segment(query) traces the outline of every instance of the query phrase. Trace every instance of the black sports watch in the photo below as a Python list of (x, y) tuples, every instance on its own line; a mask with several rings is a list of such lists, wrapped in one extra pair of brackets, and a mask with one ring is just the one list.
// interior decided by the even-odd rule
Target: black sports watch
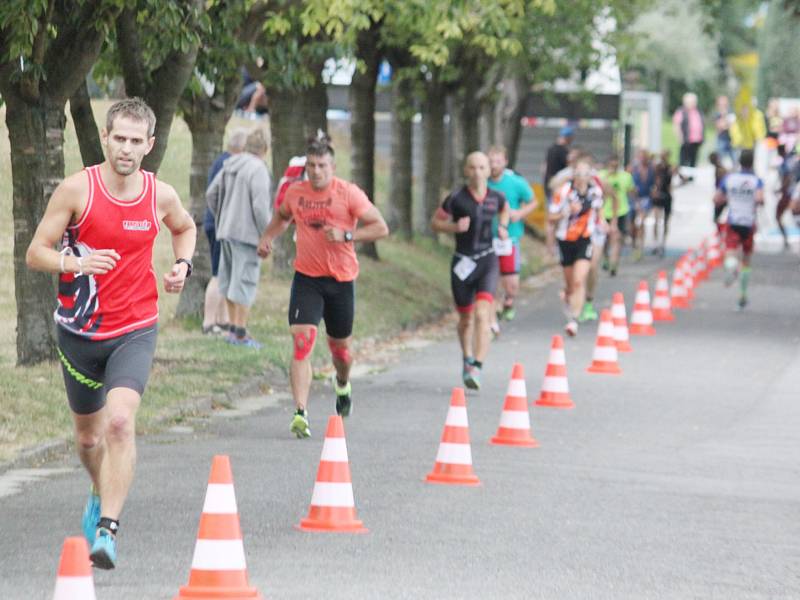
[(353, 240), (353, 232), (351, 231), (345, 231), (344, 234), (344, 241), (347, 242), (352, 242)]
[(189, 259), (184, 258), (180, 258), (175, 261), (176, 266), (177, 265), (182, 263), (187, 265), (187, 272), (185, 277), (188, 279), (191, 276), (193, 268), (192, 261)]

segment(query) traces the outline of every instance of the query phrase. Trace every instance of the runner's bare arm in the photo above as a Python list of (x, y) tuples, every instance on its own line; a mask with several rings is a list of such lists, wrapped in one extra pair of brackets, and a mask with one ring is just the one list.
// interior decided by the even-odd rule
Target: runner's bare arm
[(274, 239), (286, 231), (291, 222), (292, 216), (287, 207), (286, 201), (278, 209), (274, 211), (271, 221), (262, 234), (258, 244), (257, 253), (262, 258), (267, 258), (272, 251), (272, 243)]
[[(194, 254), (197, 233), (195, 222), (183, 206), (177, 193), (173, 187), (161, 181), (157, 181), (156, 188), (158, 211), (161, 220), (171, 232), (173, 252), (176, 259), (191, 259)], [(164, 274), (163, 279), (166, 291), (172, 293), (180, 292), (188, 272), (188, 265), (184, 263), (175, 263), (170, 273)]]
[(504, 202), (503, 207), (498, 216), (498, 237), (503, 240), (508, 239), (508, 227), (510, 220), (510, 215), (511, 211), (508, 202)]
[(86, 257), (78, 257), (70, 255), (63, 255), (53, 248), (59, 243), (68, 226), (80, 217), (85, 207), (85, 200), (89, 194), (87, 178), (85, 172), (81, 171), (63, 180), (52, 194), (44, 215), (36, 230), (26, 253), (26, 262), (29, 269), (54, 273), (62, 272), (94, 274), (104, 274), (113, 269), (120, 256), (112, 249), (96, 250)]
[(722, 190), (718, 189), (715, 192), (713, 200), (715, 205), (720, 206), (724, 205), (727, 199), (725, 194)]
[(353, 233), (353, 241), (358, 242), (365, 242), (374, 241), (386, 237), (389, 233), (389, 229), (379, 210), (374, 206), (372, 206), (359, 218), (360, 224)]

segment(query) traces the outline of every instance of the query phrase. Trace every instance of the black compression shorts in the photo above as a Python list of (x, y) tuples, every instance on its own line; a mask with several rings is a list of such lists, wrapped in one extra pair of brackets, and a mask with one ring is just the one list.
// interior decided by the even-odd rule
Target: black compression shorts
[(289, 325), (311, 325), (318, 326), (321, 319), (325, 321), (327, 336), (336, 339), (346, 339), (352, 334), (355, 305), (355, 288), (354, 281), (341, 282), (331, 277), (312, 277), (296, 272), (292, 283), (289, 310)]
[(577, 260), (591, 260), (592, 254), (592, 246), (590, 238), (579, 238), (578, 240), (572, 241), (558, 240), (558, 244), (560, 256), (560, 264), (565, 267), (574, 265)]
[(62, 368), (69, 405), (74, 413), (85, 415), (99, 411), (105, 404), (107, 391), (119, 387), (130, 388), (142, 396), (147, 383), (156, 347), (157, 326), (152, 326), (109, 339), (96, 341), (72, 333), (62, 327), (57, 327), (57, 349)]
[(491, 302), (499, 280), (499, 263), (496, 255), (492, 252), (477, 259), (475, 268), (470, 275), (463, 280), (454, 272), (454, 267), (458, 264), (462, 257), (458, 255), (454, 256), (451, 265), (451, 290), (458, 312), (470, 312), (476, 300), (486, 300)]

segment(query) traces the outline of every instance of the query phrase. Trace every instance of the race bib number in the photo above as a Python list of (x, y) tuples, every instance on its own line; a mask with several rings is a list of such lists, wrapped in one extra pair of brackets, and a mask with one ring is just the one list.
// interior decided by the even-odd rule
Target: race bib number
[(513, 242), (511, 239), (507, 239), (503, 240), (498, 238), (493, 238), (493, 247), (494, 251), (497, 256), (510, 256), (513, 252)]
[(461, 281), (465, 281), (474, 271), (477, 267), (477, 263), (469, 257), (463, 257), (453, 266), (453, 272)]

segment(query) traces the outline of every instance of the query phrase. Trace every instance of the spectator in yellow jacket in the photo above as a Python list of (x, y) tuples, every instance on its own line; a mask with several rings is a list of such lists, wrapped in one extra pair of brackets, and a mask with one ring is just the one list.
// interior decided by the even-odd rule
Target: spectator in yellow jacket
[(738, 154), (743, 150), (754, 150), (757, 143), (766, 137), (766, 123), (764, 115), (759, 109), (754, 106), (747, 104), (743, 104), (737, 112), (736, 119), (730, 129), (731, 141)]

